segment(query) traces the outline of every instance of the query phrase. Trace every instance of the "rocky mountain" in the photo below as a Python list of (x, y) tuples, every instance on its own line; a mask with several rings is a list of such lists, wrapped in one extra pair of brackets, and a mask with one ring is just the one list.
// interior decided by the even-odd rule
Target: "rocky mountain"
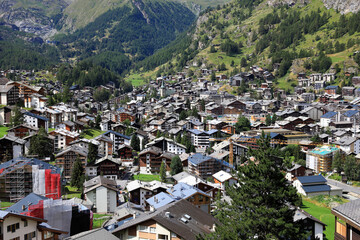
[(56, 16), (57, 18), (67, 6), (69, 6), (71, 0), (30, 0), (26, 1), (22, 0), (0, 0), (0, 20), (6, 24), (11, 25), (15, 27), (19, 30), (25, 32), (32, 33), (45, 39), (46, 39), (54, 35), (57, 31), (55, 27)]
[(360, 5), (358, 0), (323, 0), (325, 7), (327, 7), (329, 9), (331, 8), (339, 11), (343, 14), (349, 13), (350, 12), (354, 13), (359, 11), (360, 9)]

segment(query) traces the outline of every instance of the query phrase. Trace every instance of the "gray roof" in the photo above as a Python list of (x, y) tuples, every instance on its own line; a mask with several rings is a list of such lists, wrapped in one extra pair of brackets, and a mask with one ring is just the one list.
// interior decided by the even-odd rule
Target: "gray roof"
[(342, 215), (349, 219), (355, 223), (359, 226), (360, 226), (360, 210), (359, 212), (360, 206), (360, 199), (357, 199), (341, 205), (332, 209), (333, 211)]
[(71, 239), (95, 240), (102, 239), (113, 240), (117, 240), (119, 239), (106, 230), (102, 228), (97, 228), (99, 229), (95, 229), (79, 233), (79, 234), (74, 235), (67, 238), (64, 238), (69, 240)]
[[(172, 232), (173, 232), (180, 236), (181, 238), (191, 240), (195, 240), (198, 235), (205, 234), (209, 234), (214, 224), (217, 224), (218, 222), (214, 217), (195, 206), (186, 200), (181, 200), (169, 204), (165, 206), (160, 208), (154, 212), (147, 214), (141, 215), (130, 221), (125, 223), (114, 230), (113, 233), (126, 229), (132, 226), (135, 226), (149, 220), (154, 220), (161, 225)], [(186, 214), (192, 218), (185, 223), (180, 220)], [(165, 216), (167, 212), (170, 213), (170, 217)]]

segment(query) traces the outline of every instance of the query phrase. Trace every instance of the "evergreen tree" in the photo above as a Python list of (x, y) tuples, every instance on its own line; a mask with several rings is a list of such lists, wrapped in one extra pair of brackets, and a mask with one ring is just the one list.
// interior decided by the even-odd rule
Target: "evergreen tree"
[(179, 156), (174, 156), (171, 161), (171, 166), (170, 164), (171, 171), (171, 175), (174, 175), (179, 173), (183, 171), (183, 168), (181, 160)]
[(318, 134), (314, 135), (313, 138), (312, 136), (310, 140), (315, 143), (321, 143), (322, 141)]
[(239, 133), (243, 131), (247, 131), (250, 130), (251, 125), (249, 120), (245, 117), (241, 115), (239, 115), (237, 123), (235, 125), (235, 129), (236, 133)]
[(84, 169), (83, 167), (80, 159), (78, 155), (73, 165), (72, 169), (71, 180), (70, 185), (77, 188), (77, 189), (81, 189), (83, 187), (84, 179), (85, 181), (84, 174)]
[(266, 115), (266, 117), (265, 122), (266, 126), (270, 126), (272, 121), (271, 120), (271, 116), (270, 115)]
[(360, 165), (355, 158), (355, 156), (348, 155), (350, 156), (347, 156), (345, 161), (344, 170), (345, 174), (349, 180), (353, 180), (358, 181), (360, 178)]
[(161, 182), (166, 182), (166, 170), (164, 161), (162, 161), (160, 168), (160, 174), (159, 172), (160, 176)]
[(95, 124), (95, 128), (100, 129), (101, 129), (100, 124), (102, 119), (101, 118), (100, 114), (99, 113), (96, 117)]
[(182, 139), (181, 134), (178, 134), (176, 137), (176, 141), (175, 139), (176, 142), (181, 144)]
[(277, 120), (277, 115), (274, 113), (272, 117), (272, 124), (274, 124)]
[(162, 135), (160, 131), (158, 129), (157, 131), (156, 138), (160, 138)]
[(179, 118), (180, 122), (181, 120), (185, 120), (187, 117), (187, 112), (183, 110), (183, 111), (180, 112)]
[(338, 173), (342, 173), (340, 172), (344, 171), (344, 161), (340, 151), (338, 151), (334, 156), (334, 158), (332, 162), (332, 167), (334, 171), (335, 169)]
[(13, 111), (14, 111), (13, 115), (11, 117), (10, 121), (10, 125), (13, 127), (20, 125), (24, 123), (24, 118), (22, 113), (21, 112), (19, 107), (17, 106), (16, 106)]
[(41, 127), (38, 133), (39, 134), (37, 134), (31, 138), (30, 143), (29, 151), (29, 155), (36, 155), (40, 158), (51, 156), (53, 152), (53, 145), (51, 141), (49, 140), (48, 135), (44, 128), (42, 127)]
[(189, 98), (186, 100), (185, 106), (187, 109), (191, 109), (191, 104)]
[(210, 79), (213, 83), (214, 82), (216, 81), (216, 76), (214, 70), (211, 74)]
[(247, 67), (247, 62), (246, 58), (242, 57), (244, 58), (242, 58), (240, 63), (241, 67)]
[(250, 150), (249, 156), (253, 156), (257, 162), (248, 159), (248, 164), (238, 168), (237, 176), (239, 185), (226, 186), (226, 192), (231, 200), (231, 204), (226, 201), (218, 202), (218, 207), (216, 212), (216, 216), (222, 224), (217, 226), (215, 233), (206, 236), (207, 239), (257, 239), (261, 240), (270, 239), (306, 239), (306, 231), (300, 222), (294, 222), (294, 215), (297, 207), (301, 207), (301, 198), (297, 193), (296, 189), (288, 184), (282, 173), (285, 168), (283, 160), (277, 157), (273, 157), (273, 148), (270, 147), (270, 138), (263, 133), (261, 137), (258, 141), (259, 148), (255, 151)]
[(87, 162), (90, 163), (95, 163), (96, 160), (98, 156), (98, 147), (95, 145), (91, 143), (89, 143), (89, 148), (87, 158)]
[(135, 134), (134, 133), (131, 139), (130, 146), (136, 151), (140, 151), (140, 141), (139, 137)]
[(200, 111), (205, 111), (205, 100), (203, 99), (201, 99), (200, 104)]

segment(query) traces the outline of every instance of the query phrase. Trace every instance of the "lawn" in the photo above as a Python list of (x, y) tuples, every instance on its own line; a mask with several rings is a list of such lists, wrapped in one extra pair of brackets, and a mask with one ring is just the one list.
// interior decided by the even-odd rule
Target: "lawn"
[(5, 209), (13, 205), (15, 203), (9, 202), (0, 202), (0, 209)]
[(155, 180), (160, 181), (160, 176), (158, 175), (142, 174), (137, 174), (139, 175), (134, 175), (134, 180), (139, 180), (143, 181), (148, 182)]
[(5, 135), (7, 134), (7, 130), (10, 129), (8, 127), (0, 126), (0, 138), (1, 138)]
[(133, 74), (131, 75), (126, 79), (131, 82), (134, 87), (135, 87), (139, 86), (144, 85), (145, 81), (145, 79), (141, 76), (143, 75), (137, 74)]
[(96, 212), (93, 216), (93, 228), (98, 228), (102, 227), (102, 225), (105, 221), (111, 217), (111, 215), (105, 214), (96, 214)]
[(104, 131), (103, 131), (96, 129), (87, 129), (82, 132), (81, 137), (88, 139), (92, 139), (106, 132)]
[(66, 185), (65, 188), (65, 192), (64, 197), (65, 195), (67, 199), (75, 198), (73, 197), (81, 198), (81, 193), (77, 188), (73, 187), (69, 186), (71, 185)]
[(313, 200), (305, 199), (303, 199), (303, 205), (301, 208), (321, 221), (327, 225), (325, 230), (324, 233), (327, 237), (323, 239), (334, 239), (335, 225), (335, 218), (333, 214), (331, 214), (331, 209), (320, 204), (315, 204)]
[(55, 128), (48, 128), (48, 131), (49, 133), (55, 130)]

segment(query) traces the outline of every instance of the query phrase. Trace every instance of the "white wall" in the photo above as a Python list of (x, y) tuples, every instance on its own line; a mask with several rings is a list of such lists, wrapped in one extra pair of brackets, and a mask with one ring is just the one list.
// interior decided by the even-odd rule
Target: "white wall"
[[(3, 228), (2, 229), (3, 235), (3, 239), (12, 239), (18, 237), (22, 240), (24, 239), (24, 235), (33, 232), (35, 232), (35, 238), (33, 239), (41, 239), (40, 235), (37, 230), (37, 222), (32, 220), (27, 220), (28, 224), (27, 227), (24, 227), (24, 221), (21, 220), (21, 218), (11, 216), (7, 218), (6, 218), (2, 224)], [(7, 232), (7, 226), (17, 223), (19, 223), (19, 229), (18, 229), (14, 232)]]
[(96, 206), (97, 212), (106, 213), (107, 211), (107, 189), (105, 187), (101, 186), (101, 187), (96, 188)]

